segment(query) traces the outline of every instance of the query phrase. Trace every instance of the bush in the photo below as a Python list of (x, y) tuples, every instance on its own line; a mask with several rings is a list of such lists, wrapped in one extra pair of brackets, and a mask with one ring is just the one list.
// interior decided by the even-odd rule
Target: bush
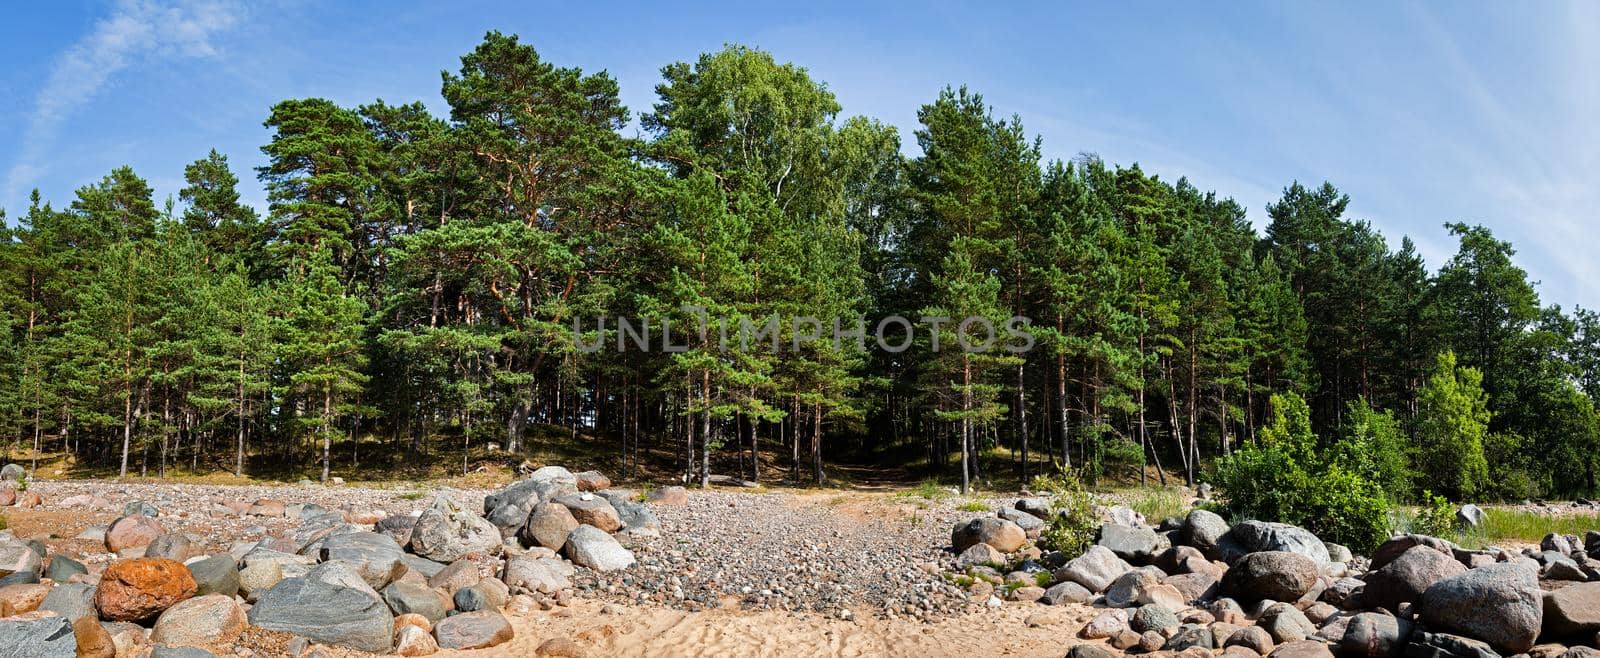
[(1363, 398), (1350, 403), (1346, 424), (1348, 430), (1344, 438), (1333, 447), (1334, 459), (1342, 466), (1376, 484), (1398, 502), (1410, 500), (1414, 491), (1410, 466), (1410, 443), (1392, 412), (1375, 410)]
[(1247, 445), (1217, 463), (1216, 483), (1230, 516), (1285, 522), (1306, 528), (1323, 539), (1347, 545), (1358, 552), (1372, 549), (1388, 537), (1391, 504), (1380, 485), (1337, 463), (1337, 449), (1332, 459), (1323, 459), (1314, 448), (1316, 437), (1310, 433), (1305, 402), (1296, 395), (1288, 394), (1272, 396), (1273, 420), (1262, 432), (1260, 445)]
[(1093, 507), (1093, 499), (1075, 472), (1065, 469), (1055, 476), (1036, 476), (1030, 484), (1030, 490), (1051, 500), (1052, 514), (1041, 533), (1037, 543), (1042, 548), (1059, 551), (1070, 558), (1080, 555), (1095, 542), (1099, 523)]
[(1434, 494), (1430, 491), (1424, 490), (1422, 497), (1423, 506), (1411, 523), (1409, 529), (1411, 533), (1440, 537), (1447, 537), (1455, 531), (1455, 508), (1445, 497)]

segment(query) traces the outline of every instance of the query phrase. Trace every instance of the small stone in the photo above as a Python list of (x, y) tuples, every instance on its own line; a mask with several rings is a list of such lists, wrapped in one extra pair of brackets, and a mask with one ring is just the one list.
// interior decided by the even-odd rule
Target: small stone
[(435, 626), (434, 632), (440, 648), (445, 649), (464, 650), (494, 647), (509, 641), (514, 637), (514, 632), (509, 622), (498, 611), (484, 610), (454, 615), (438, 622)]

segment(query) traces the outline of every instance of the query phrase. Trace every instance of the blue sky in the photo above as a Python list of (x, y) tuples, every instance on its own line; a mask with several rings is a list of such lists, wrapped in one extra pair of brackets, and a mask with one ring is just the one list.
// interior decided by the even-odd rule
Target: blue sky
[(876, 4), (864, 2), (696, 3), (692, 10), (655, 2), (604, 7), (599, 3), (68, 0), (6, 8), (0, 36), (0, 207), (20, 215), (32, 188), (62, 207), (76, 188), (125, 163), (152, 182), (161, 198), (177, 194), (183, 166), (215, 147), (229, 156), (243, 179), (245, 200), (264, 207), (253, 172), (268, 134), (261, 125), (272, 102), (316, 95), (345, 104), (420, 100), (442, 114), (439, 71), (454, 68), (488, 29), (517, 33), (557, 64), (611, 72), (634, 113), (649, 109), (660, 66), (735, 42), (757, 46), (808, 68), (837, 94), (847, 114), (872, 115), (899, 127), (912, 154), (916, 109), (947, 84), (969, 84), (1002, 114), (1019, 114), (1052, 158), (1091, 152), (1235, 197), (1261, 226), (1266, 205), (1291, 181), (1332, 181), (1352, 197), (1352, 215), (1370, 220), (1396, 244), (1410, 234), (1435, 268), (1455, 250), (1443, 222), (1483, 223), (1514, 244), (1547, 303), (1600, 307), (1600, 260), (1591, 257), (1600, 222), (1600, 4), (1455, 2), (1426, 4), (1317, 2)]

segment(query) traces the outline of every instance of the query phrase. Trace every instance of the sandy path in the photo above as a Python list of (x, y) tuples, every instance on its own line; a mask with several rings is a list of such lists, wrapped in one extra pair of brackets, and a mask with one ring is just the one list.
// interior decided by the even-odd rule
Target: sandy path
[(582, 600), (571, 607), (550, 612), (535, 612), (512, 620), (517, 632), (515, 640), (490, 650), (443, 652), (437, 655), (479, 658), (531, 657), (542, 643), (552, 638), (569, 638), (591, 656), (692, 657), (835, 657), (976, 658), (980, 656), (1058, 657), (1064, 654), (1093, 610), (1082, 606), (1049, 607), (1032, 603), (1007, 605), (1002, 608), (950, 618), (930, 624), (906, 620), (877, 620), (844, 621), (811, 614), (725, 610), (690, 612), (661, 608), (635, 608)]

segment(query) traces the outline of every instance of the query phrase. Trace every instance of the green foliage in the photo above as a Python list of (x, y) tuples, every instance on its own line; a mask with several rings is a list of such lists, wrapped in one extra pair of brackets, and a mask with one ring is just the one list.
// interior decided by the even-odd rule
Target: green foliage
[(1430, 491), (1424, 490), (1420, 499), (1423, 505), (1410, 524), (1409, 532), (1438, 537), (1448, 537), (1456, 530), (1456, 508), (1446, 498), (1434, 494)]
[(1418, 443), (1417, 468), (1422, 479), (1437, 487), (1442, 494), (1457, 499), (1472, 498), (1488, 481), (1488, 468), (1483, 446), (1491, 416), (1482, 386), (1482, 374), (1474, 368), (1458, 366), (1454, 353), (1446, 351), (1439, 354), (1434, 370), (1419, 395), (1416, 438)]
[(1334, 461), (1355, 474), (1375, 484), (1397, 501), (1409, 500), (1413, 490), (1410, 463), (1411, 444), (1391, 411), (1376, 411), (1362, 398), (1349, 405), (1345, 438), (1334, 445)]
[(986, 512), (990, 511), (989, 505), (980, 501), (967, 501), (960, 504), (956, 507), (957, 510), (967, 512)]
[(1273, 398), (1273, 422), (1263, 429), (1260, 445), (1247, 445), (1218, 462), (1215, 482), (1230, 514), (1241, 517), (1285, 522), (1305, 527), (1324, 539), (1344, 544), (1356, 550), (1368, 550), (1388, 537), (1390, 504), (1380, 486), (1315, 451), (1316, 438), (1305, 424), (1307, 406), (1296, 395), (1284, 393)]
[(1077, 473), (1063, 469), (1054, 476), (1039, 475), (1034, 478), (1029, 487), (1034, 494), (1048, 497), (1052, 513), (1040, 535), (1038, 545), (1048, 550), (1059, 551), (1070, 558), (1080, 555), (1096, 541), (1100, 521), (1094, 511), (1093, 496), (1087, 491)]

